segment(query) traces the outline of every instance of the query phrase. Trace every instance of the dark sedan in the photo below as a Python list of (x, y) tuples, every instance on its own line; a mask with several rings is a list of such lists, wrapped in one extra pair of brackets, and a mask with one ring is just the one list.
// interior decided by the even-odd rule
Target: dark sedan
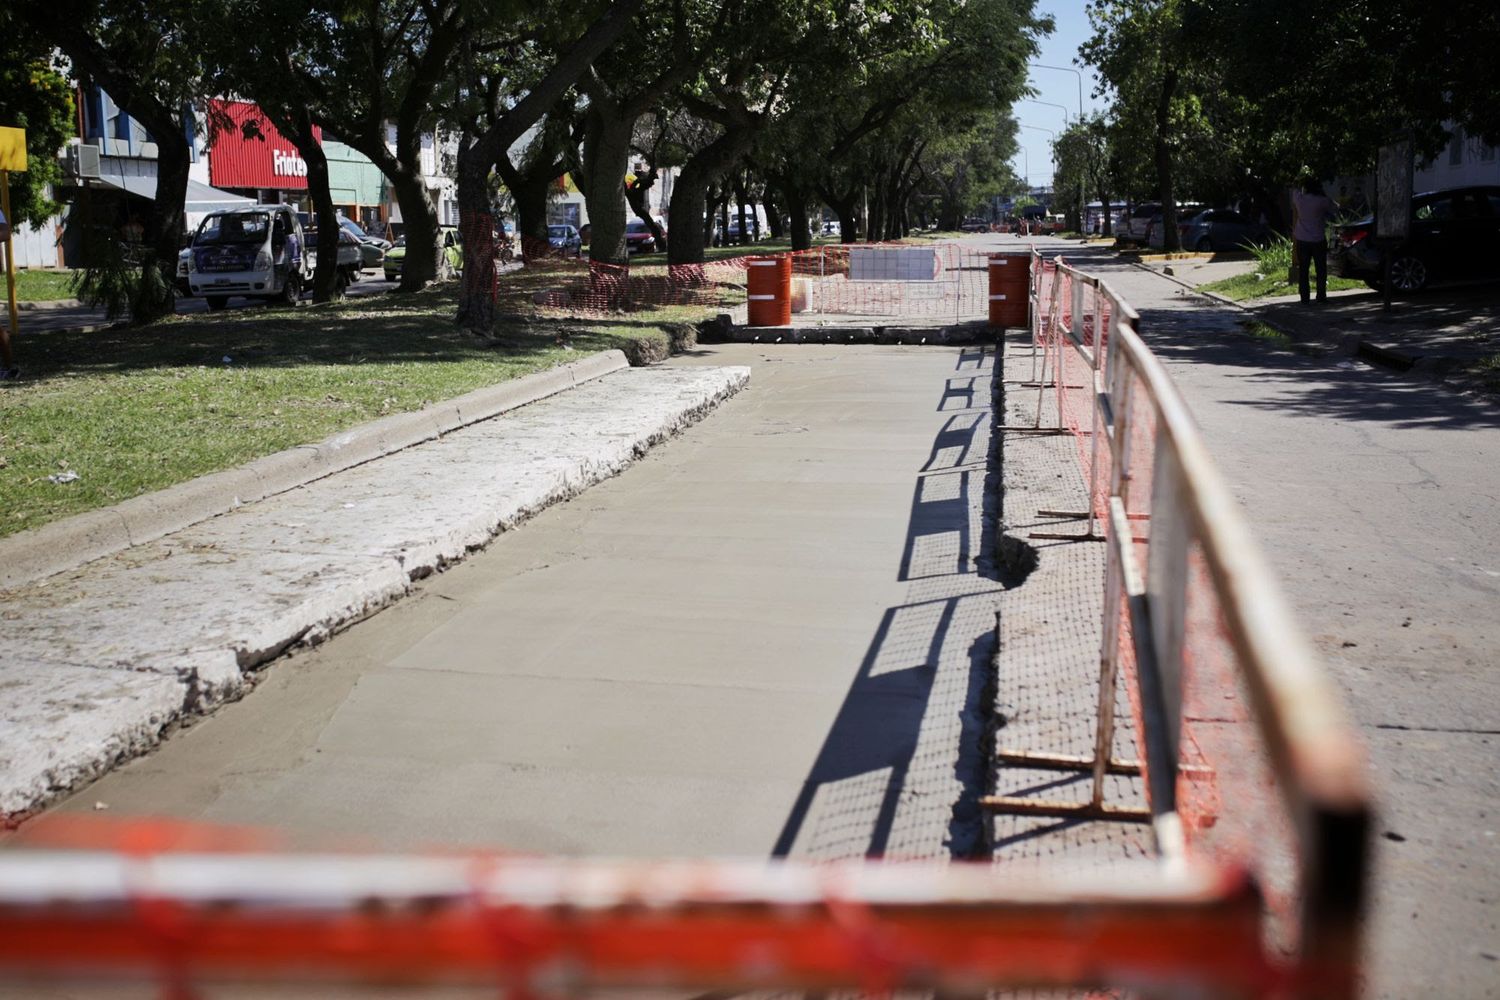
[[(1390, 275), (1393, 293), (1415, 293), (1437, 281), (1500, 277), (1500, 186), (1479, 186), (1428, 192), (1413, 196), (1409, 236), (1392, 250)], [(1330, 271), (1341, 276), (1364, 281), (1373, 288), (1382, 287), (1381, 252), (1376, 243), (1374, 216), (1340, 227), (1330, 247)]]
[(1201, 252), (1221, 252), (1245, 249), (1246, 245), (1264, 243), (1267, 237), (1267, 227), (1248, 218), (1236, 211), (1225, 209), (1208, 209), (1187, 217), (1179, 223), (1180, 243), (1183, 249)]

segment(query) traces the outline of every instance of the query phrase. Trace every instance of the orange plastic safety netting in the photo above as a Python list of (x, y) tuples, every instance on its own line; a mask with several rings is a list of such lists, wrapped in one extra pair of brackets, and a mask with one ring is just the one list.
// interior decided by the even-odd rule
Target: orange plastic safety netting
[(544, 286), (532, 293), (535, 303), (545, 309), (587, 314), (672, 306), (696, 306), (729, 312), (746, 303), (746, 269), (753, 261), (786, 256), (792, 261), (789, 283), (781, 292), (789, 302), (793, 325), (811, 323), (899, 320), (964, 323), (983, 319), (988, 303), (988, 251), (956, 243), (829, 245), (785, 254), (743, 256), (690, 264), (669, 264), (661, 255), (641, 255), (623, 266), (563, 256), (535, 241), (522, 240), (523, 256), (530, 277), (545, 276)]
[[(1238, 554), (1224, 551), (1198, 505), (1198, 485), (1186, 479), (1178, 441), (1166, 432), (1163, 375), (1143, 347), (1126, 351), (1111, 343), (1112, 335), (1135, 335), (1125, 307), (1104, 284), (1059, 262), (1038, 261), (1033, 338), (1041, 349), (1046, 423), (1072, 435), (1088, 497), (1082, 516), (1093, 516), (1108, 543), (1132, 558), (1140, 593), (1131, 597), (1129, 573), (1112, 573), (1106, 601), (1105, 657), (1114, 657), (1137, 732), (1161, 748), (1152, 775), (1153, 755), (1143, 744), (1140, 764), (1154, 814), (1171, 816), (1189, 859), (1244, 867), (1253, 872), (1266, 904), (1266, 947), (1290, 959), (1303, 936), (1310, 873), (1320, 861), (1296, 815), (1297, 780), (1274, 750), (1281, 718), (1268, 718), (1253, 689), (1258, 670), (1226, 616), (1228, 569)], [(1081, 539), (1100, 535), (1079, 529)]]

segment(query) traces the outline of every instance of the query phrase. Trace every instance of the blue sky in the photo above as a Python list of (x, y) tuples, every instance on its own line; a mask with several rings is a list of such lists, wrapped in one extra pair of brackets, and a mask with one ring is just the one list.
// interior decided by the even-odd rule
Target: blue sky
[[(1032, 185), (1051, 183), (1053, 169), (1049, 131), (1055, 133), (1064, 128), (1066, 107), (1067, 122), (1077, 117), (1079, 104), (1079, 77), (1072, 73), (1032, 67), (1029, 78), (1030, 86), (1038, 92), (1034, 101), (1019, 101), (1013, 109), (1016, 120), (1022, 124), (1018, 138), (1025, 155), (1017, 155), (1012, 164), (1018, 174), (1028, 172)], [(1037, 0), (1037, 13), (1051, 15), (1056, 23), (1053, 34), (1043, 39), (1035, 62), (1051, 66), (1076, 68), (1082, 75), (1082, 101), (1085, 114), (1104, 107), (1104, 103), (1092, 97), (1097, 78), (1090, 68), (1079, 64), (1078, 47), (1091, 35), (1084, 0)]]

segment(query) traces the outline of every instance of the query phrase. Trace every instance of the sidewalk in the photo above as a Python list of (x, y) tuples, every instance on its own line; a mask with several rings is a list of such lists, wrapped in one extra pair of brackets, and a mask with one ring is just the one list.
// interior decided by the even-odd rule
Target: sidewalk
[[(692, 431), (570, 503), (556, 505), (448, 571), (414, 583), (410, 597), (335, 639), (277, 663), (246, 698), (56, 805), (57, 814), (88, 813), (104, 802), (111, 818), (158, 816), (403, 849), (438, 844), (560, 855), (951, 859), (980, 851), (985, 691), (994, 638), (993, 483), (987, 472), (992, 348), (729, 344), (695, 350), (632, 377), (713, 388), (751, 364), (754, 382)], [(438, 484), (391, 461), (391, 495), (437, 493)], [(335, 537), (319, 548), (363, 552), (334, 508)], [(268, 519), (268, 527), (311, 520), (307, 503)], [(611, 426), (615, 418), (577, 408), (572, 419)], [(532, 427), (524, 455), (546, 452)], [(286, 533), (320, 541), (310, 527)]]
[(235, 510), (167, 536), (0, 594), (0, 818), (21, 816), (155, 744), (165, 729), (239, 695), (257, 682), (255, 668), (294, 644), (315, 644), (406, 594), (416, 580), (458, 559), (535, 512), (616, 473), (746, 384), (748, 368), (619, 370), (527, 406)]
[[(1217, 300), (1276, 327), (1303, 344), (1319, 350), (1351, 354), (1372, 363), (1397, 370), (1414, 370), (1458, 388), (1493, 395), (1500, 391), (1500, 285), (1491, 283), (1441, 286), (1410, 297), (1395, 297), (1387, 310), (1379, 292), (1363, 289), (1330, 292), (1327, 304), (1304, 306), (1297, 294), (1233, 303)], [(1188, 289), (1250, 271), (1255, 263), (1182, 260), (1142, 263), (1138, 265)]]

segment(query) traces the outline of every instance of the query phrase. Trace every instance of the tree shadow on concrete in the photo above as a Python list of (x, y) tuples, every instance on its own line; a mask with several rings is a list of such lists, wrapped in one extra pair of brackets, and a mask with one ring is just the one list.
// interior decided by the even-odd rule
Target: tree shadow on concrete
[[(885, 610), (854, 680), (774, 846), (773, 855), (818, 859), (884, 856), (930, 856), (941, 840), (948, 855), (971, 857), (982, 847), (982, 815), (978, 802), (986, 772), (983, 756), (989, 668), (994, 646), (994, 593), (999, 588), (997, 568), (987, 554), (993, 549), (996, 504), (985, 502), (982, 515), (976, 512), (976, 493), (998, 487), (983, 463), (990, 448), (988, 384), (995, 354), (975, 347), (960, 354), (957, 364), (987, 391), (953, 393), (953, 379), (946, 381), (943, 398), (980, 396), (983, 409), (955, 410), (936, 436), (929, 457), (916, 477), (906, 539), (896, 579), (909, 583), (910, 601)], [(976, 550), (971, 522), (982, 523)]]

